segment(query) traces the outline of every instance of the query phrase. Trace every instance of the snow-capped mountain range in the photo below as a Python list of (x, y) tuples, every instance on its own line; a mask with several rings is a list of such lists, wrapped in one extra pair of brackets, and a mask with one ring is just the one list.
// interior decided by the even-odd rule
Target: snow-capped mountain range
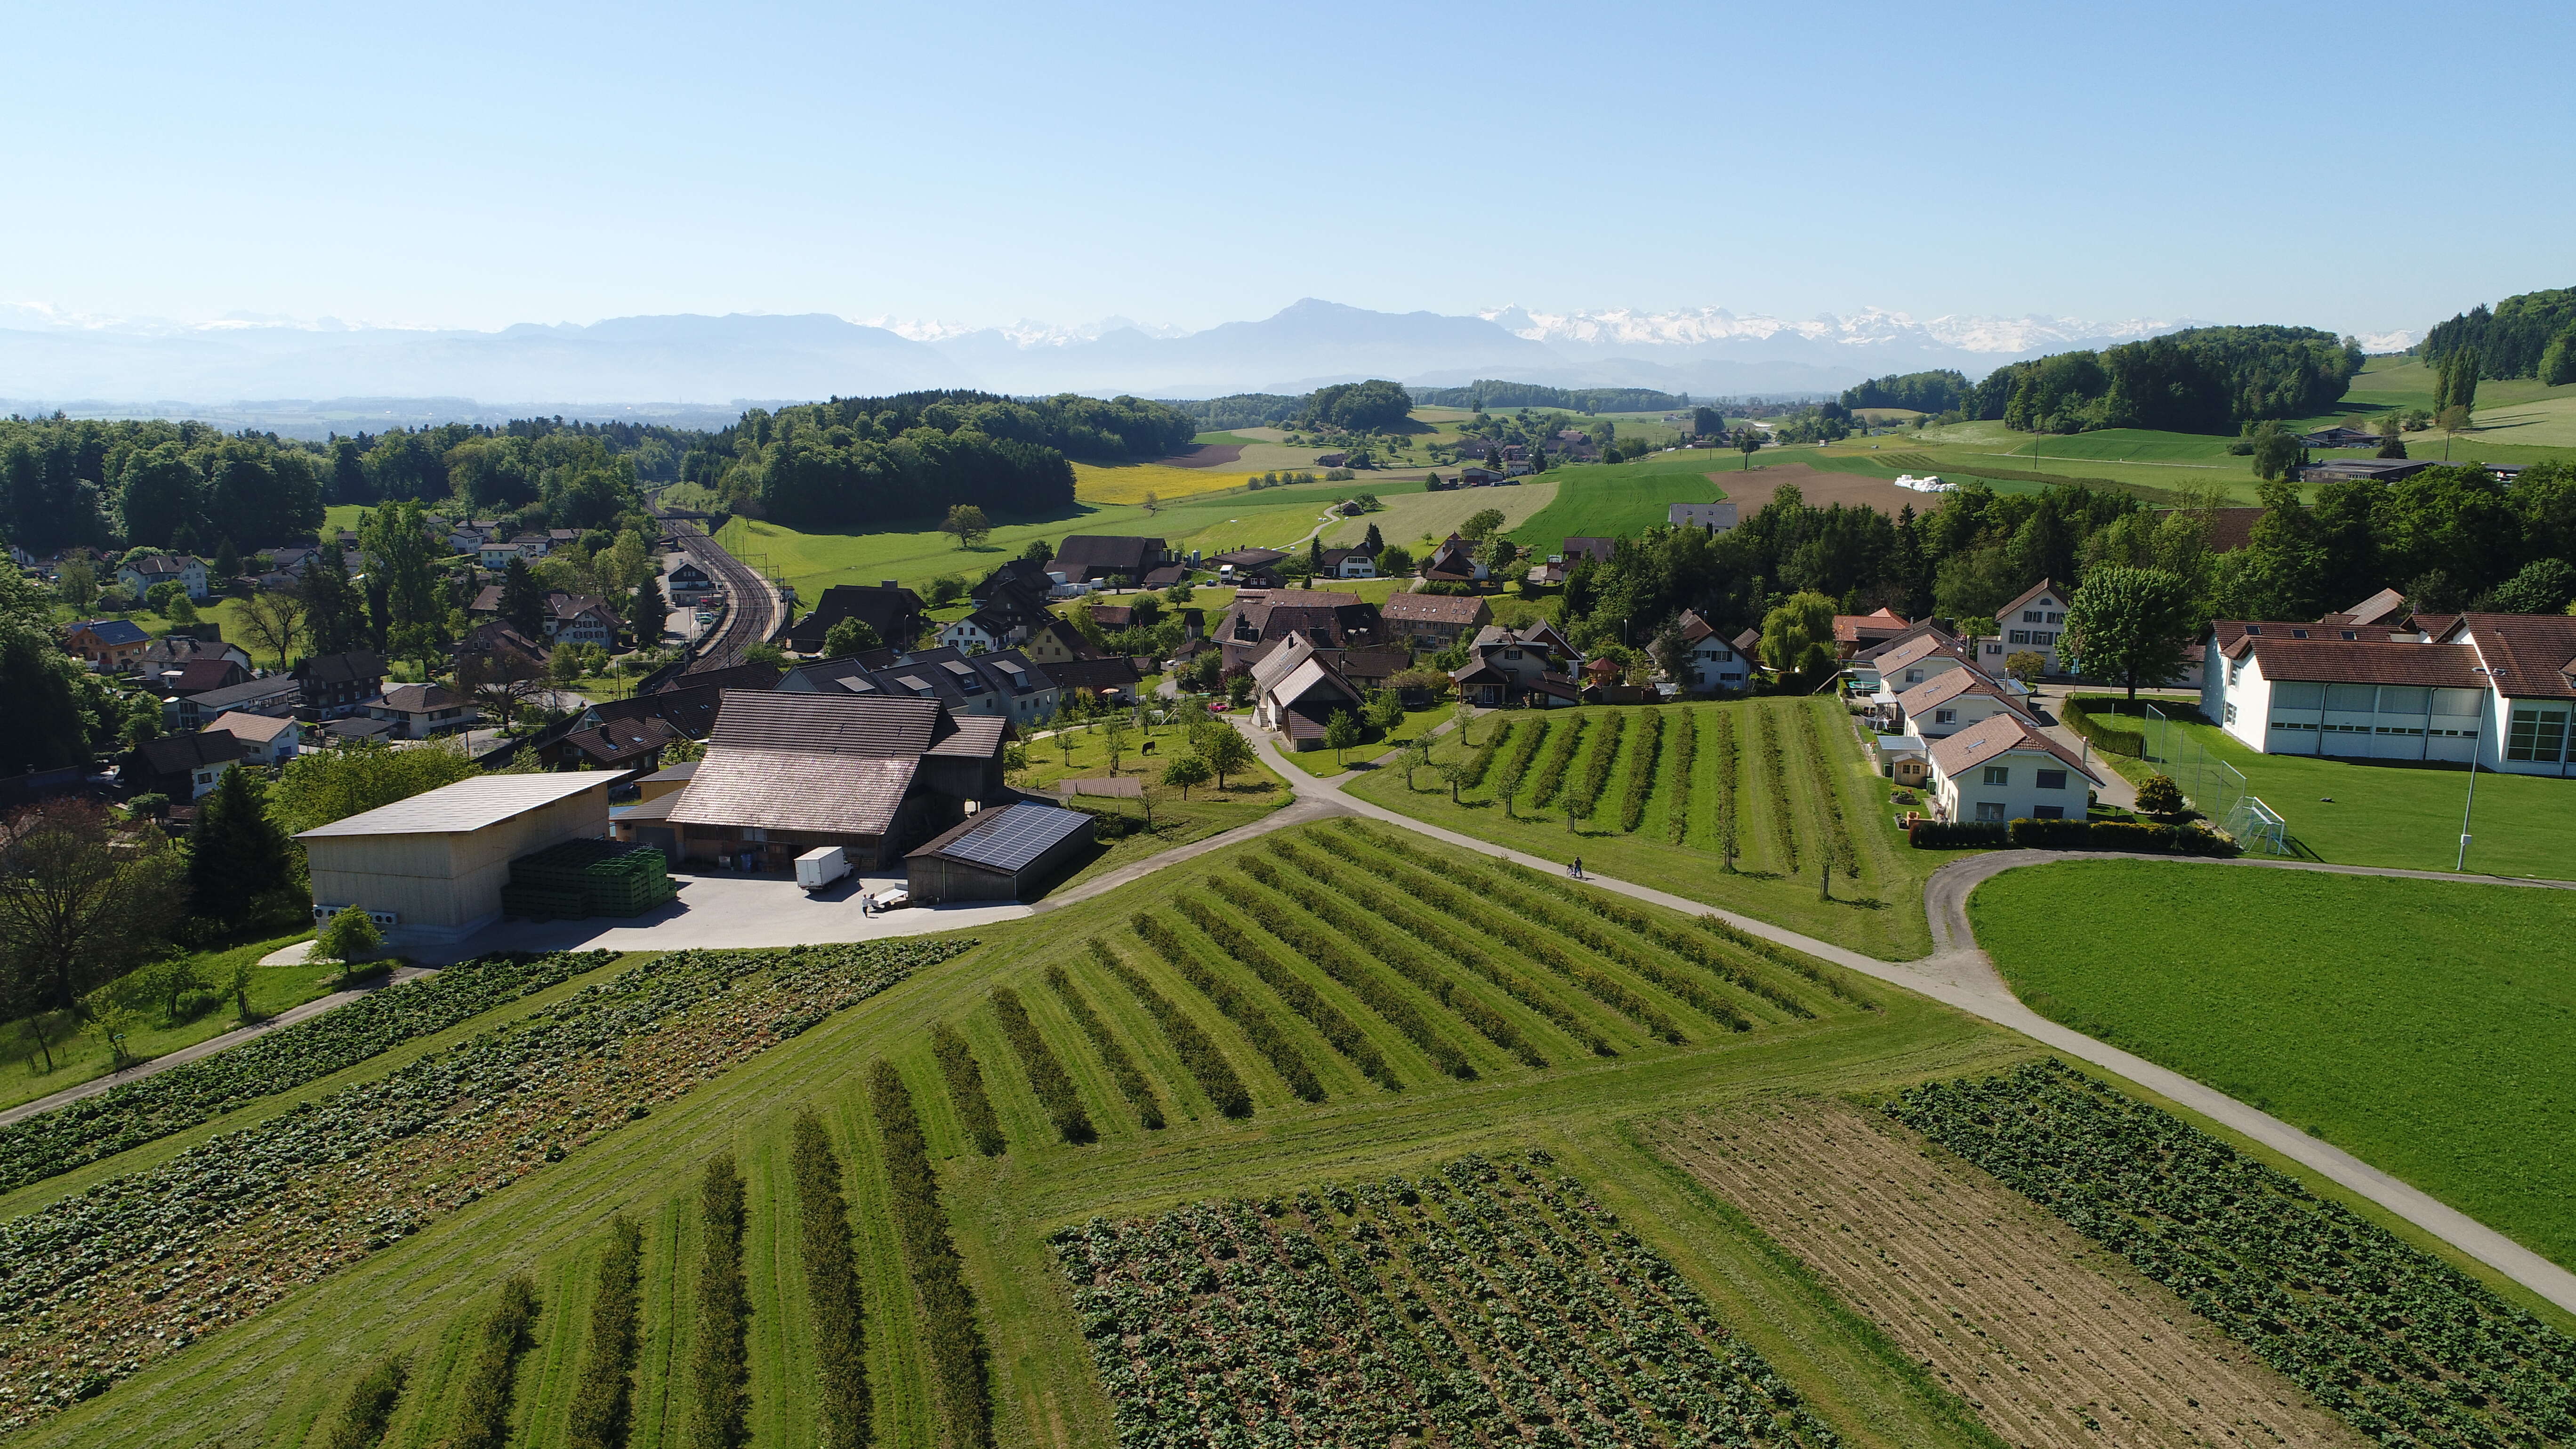
[[(518, 324), (494, 332), (237, 314), (198, 322), (88, 315), (30, 303), (0, 303), (0, 409), (169, 414), (187, 408), (299, 428), (322, 404), (244, 405), (238, 399), (368, 400), (355, 414), (374, 418), (540, 412), (635, 417), (663, 407), (693, 414), (750, 400), (781, 401), (958, 385), (1019, 394), (1063, 391), (1187, 398), (1251, 391), (1289, 393), (1369, 376), (1440, 387), (1486, 378), (1568, 386), (1640, 386), (1704, 397), (1829, 394), (1865, 377), (1949, 366), (1977, 378), (2000, 364), (2053, 352), (2106, 346), (2196, 325), (2188, 319), (2085, 320), (2058, 316), (1916, 318), (1883, 308), (1797, 321), (1712, 308), (1657, 312), (1616, 309), (1552, 312), (1505, 305), (1462, 316), (1374, 311), (1308, 298), (1267, 317), (1195, 330), (1113, 317), (1072, 325), (1023, 320), (1002, 327), (884, 316), (863, 321), (825, 314), (621, 317), (586, 324)], [(2397, 332), (2365, 340), (2377, 351), (2412, 338)]]

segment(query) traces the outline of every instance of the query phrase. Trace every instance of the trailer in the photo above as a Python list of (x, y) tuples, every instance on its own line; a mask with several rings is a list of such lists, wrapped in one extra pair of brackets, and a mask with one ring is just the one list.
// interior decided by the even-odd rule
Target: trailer
[(816, 848), (797, 857), (795, 864), (796, 880), (801, 889), (810, 894), (820, 891), (849, 873), (850, 868), (845, 849), (837, 845)]

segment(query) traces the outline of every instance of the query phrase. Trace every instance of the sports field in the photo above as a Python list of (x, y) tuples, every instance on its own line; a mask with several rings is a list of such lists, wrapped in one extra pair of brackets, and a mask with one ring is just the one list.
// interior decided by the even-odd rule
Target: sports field
[[(2177, 720), (2149, 744), (2158, 759), (2143, 762), (2113, 755), (2099, 756), (2135, 782), (2162, 768), (2174, 774), (2189, 794), (2203, 788), (2190, 771), (2204, 754), (2243, 772), (2247, 789), (2283, 817), (2294, 855), (2333, 863), (2448, 871), (2458, 862), (2463, 811), (2469, 804), (2469, 775), (2464, 767), (2258, 754), (2199, 718), (2190, 701), (2161, 704)], [(2576, 849), (2570, 849), (2566, 815), (2576, 807), (2576, 781), (2479, 770), (2467, 868), (2471, 873), (2576, 879)], [(2107, 718), (2117, 701), (2103, 701), (2095, 706)]]
[(2576, 1267), (2576, 984), (2563, 968), (2576, 926), (2576, 892), (2160, 862), (2074, 861), (2008, 872), (1979, 887), (1969, 905), (1977, 937), (2025, 1001), (2053, 1018), (2196, 1078), (2310, 1130), (2562, 1263)]
[[(1435, 825), (1563, 862), (1579, 854), (1593, 870), (1750, 914), (1887, 959), (1912, 959), (1931, 949), (1920, 903), (1920, 882), (1955, 853), (1912, 849), (1895, 830), (1886, 782), (1869, 769), (1843, 711), (1831, 701), (1761, 700), (1712, 705), (1615, 707), (1489, 714), (1475, 721), (1465, 742), (1453, 730), (1434, 749), (1434, 765), (1461, 764), (1468, 771), (1455, 804), (1437, 772), (1418, 772), (1409, 788), (1400, 769), (1384, 768), (1347, 787), (1360, 797)], [(1832, 900), (1819, 900), (1818, 874), (1832, 870)]]

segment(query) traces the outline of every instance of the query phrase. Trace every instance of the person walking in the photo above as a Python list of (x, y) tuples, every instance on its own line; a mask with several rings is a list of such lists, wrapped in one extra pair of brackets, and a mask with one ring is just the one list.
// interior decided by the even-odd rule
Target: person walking
[(1570, 875), (1578, 880), (1583, 878), (1583, 869), (1579, 855), (1573, 858), (1570, 868)]

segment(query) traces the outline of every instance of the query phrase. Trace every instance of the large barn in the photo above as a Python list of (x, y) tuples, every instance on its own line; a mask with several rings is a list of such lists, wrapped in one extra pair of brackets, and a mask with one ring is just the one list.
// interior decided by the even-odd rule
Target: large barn
[(393, 944), (451, 943), (499, 920), (512, 860), (569, 840), (607, 836), (609, 788), (622, 776), (600, 772), (480, 775), (296, 835), (306, 850), (316, 917), (356, 904), (375, 915)]

